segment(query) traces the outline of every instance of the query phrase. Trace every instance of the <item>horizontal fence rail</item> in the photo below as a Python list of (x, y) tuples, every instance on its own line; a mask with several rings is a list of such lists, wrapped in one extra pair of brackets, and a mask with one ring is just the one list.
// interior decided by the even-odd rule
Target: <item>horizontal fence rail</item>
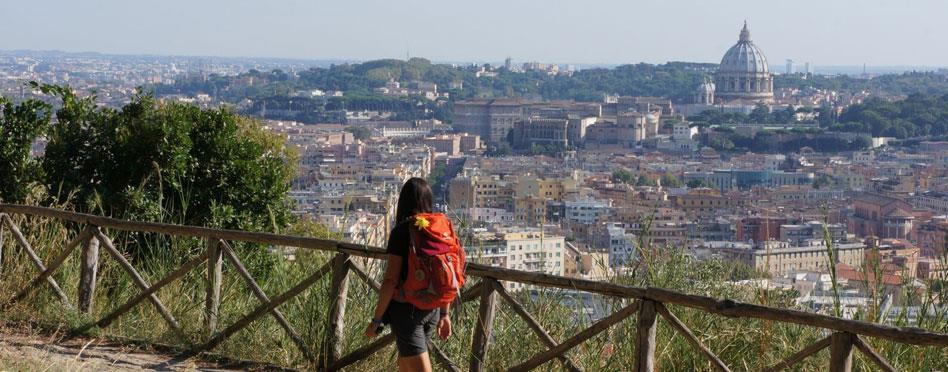
[[(286, 333), (305, 358), (319, 370), (338, 370), (352, 365), (395, 341), (391, 333), (381, 337), (343, 356), (342, 343), (349, 277), (359, 278), (376, 292), (381, 286), (354, 257), (386, 259), (386, 252), (380, 248), (323, 239), (160, 223), (131, 221), (35, 206), (0, 204), (0, 244), (5, 227), (27, 255), (39, 274), (9, 299), (0, 299), (0, 309), (5, 309), (22, 300), (38, 288), (47, 285), (67, 308), (90, 314), (92, 294), (94, 290), (100, 246), (131, 279), (140, 293), (100, 319), (72, 330), (76, 335), (95, 327), (105, 327), (147, 299), (188, 349), (177, 357), (185, 359), (214, 348), (234, 334), (264, 316), (271, 316)], [(766, 320), (821, 328), (833, 331), (830, 335), (791, 355), (767, 370), (783, 370), (826, 348), (830, 349), (830, 371), (850, 371), (854, 349), (858, 350), (873, 364), (885, 371), (896, 370), (864, 341), (864, 337), (879, 338), (910, 345), (948, 347), (948, 335), (918, 328), (893, 326), (677, 292), (663, 288), (639, 287), (508, 269), (469, 263), (466, 274), (483, 280), (462, 292), (461, 302), (480, 301), (468, 365), (471, 371), (482, 371), (491, 348), (493, 318), (499, 303), (508, 305), (540, 340), (546, 350), (508, 369), (512, 371), (530, 371), (554, 359), (570, 372), (582, 370), (569, 355), (570, 350), (633, 315), (637, 316), (635, 343), (635, 363), (630, 368), (636, 371), (652, 371), (655, 367), (654, 357), (657, 319), (663, 319), (718, 371), (731, 370), (665, 305), (672, 304), (727, 317)], [(624, 300), (617, 310), (566, 340), (556, 341), (504, 287), (500, 282), (513, 282), (549, 288), (583, 291)], [(336, 252), (333, 259), (281, 294), (269, 295), (264, 292), (234, 252), (228, 241), (244, 242)], [(148, 283), (119, 251), (103, 229), (150, 233), (207, 239), (207, 250), (154, 283)], [(195, 344), (184, 333), (177, 321), (155, 294), (160, 289), (207, 263), (207, 282), (204, 316), (208, 339)], [(279, 310), (280, 306), (306, 290), (326, 275), (331, 278), (329, 316), (326, 322), (325, 350), (312, 350)], [(86, 226), (45, 264), (11, 218), (13, 214), (42, 217), (78, 223)], [(220, 301), (221, 269), (224, 264), (232, 265), (260, 305), (230, 325), (218, 330), (217, 318)], [(52, 275), (75, 250), (81, 250), (78, 308), (74, 307)], [(436, 362), (447, 371), (461, 370), (434, 343), (429, 348)]]

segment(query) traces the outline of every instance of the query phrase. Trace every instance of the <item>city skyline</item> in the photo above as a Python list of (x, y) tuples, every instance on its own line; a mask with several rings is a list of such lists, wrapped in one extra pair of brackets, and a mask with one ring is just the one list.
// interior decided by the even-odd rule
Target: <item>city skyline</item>
[[(275, 5), (238, 1), (224, 4), (214, 1), (189, 4), (178, 0), (146, 5), (103, 0), (91, 5), (44, 1), (9, 8), (9, 19), (0, 26), (0, 32), (21, 37), (0, 39), (0, 50), (55, 50), (99, 53), (325, 60), (364, 60), (418, 56), (436, 61), (495, 62), (510, 56), (516, 60), (585, 64), (663, 63), (668, 61), (719, 62), (721, 52), (736, 40), (742, 22), (746, 19), (758, 45), (769, 55), (772, 67), (787, 59), (819, 66), (948, 66), (948, 51), (933, 46), (948, 43), (948, 26), (936, 19), (948, 9), (948, 4), (928, 0), (904, 4), (877, 1), (870, 3), (850, 1), (827, 3), (805, 0), (789, 4), (759, 4), (748, 0), (709, 5), (704, 2), (676, 1), (669, 3), (626, 4), (604, 0), (580, 9), (570, 2), (542, 8), (529, 2), (505, 3), (490, 1), (479, 3), (479, 8), (411, 1), (394, 4), (370, 1), (327, 5), (283, 1)], [(881, 54), (879, 45), (894, 45), (902, 52)], [(35, 26), (38, 17), (44, 20), (43, 28)]]
[[(0, 50), (0, 292), (10, 296), (0, 300), (0, 370), (222, 368), (395, 371), (402, 370), (458, 369), (671, 370), (870, 370), (939, 371), (948, 356), (948, 49), (948, 2), (872, 0), (769, 2), (748, 0), (428, 2), (413, 0), (351, 0), (346, 2), (221, 0), (138, 2), (123, 0), (33, 0), (4, 6)], [(431, 312), (440, 340), (423, 338), (427, 325), (401, 318)]]

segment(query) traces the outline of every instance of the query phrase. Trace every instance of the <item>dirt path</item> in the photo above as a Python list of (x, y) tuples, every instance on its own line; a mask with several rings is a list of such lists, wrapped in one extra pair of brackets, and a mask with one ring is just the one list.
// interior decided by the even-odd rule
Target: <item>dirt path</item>
[(86, 339), (77, 339), (57, 343), (55, 338), (51, 338), (40, 335), (32, 335), (3, 332), (0, 336), (0, 371), (126, 371), (159, 370), (181, 371), (202, 370), (206, 371), (221, 370), (212, 364), (194, 360), (168, 365), (168, 361), (173, 359), (172, 355), (151, 350), (136, 348), (104, 340)]

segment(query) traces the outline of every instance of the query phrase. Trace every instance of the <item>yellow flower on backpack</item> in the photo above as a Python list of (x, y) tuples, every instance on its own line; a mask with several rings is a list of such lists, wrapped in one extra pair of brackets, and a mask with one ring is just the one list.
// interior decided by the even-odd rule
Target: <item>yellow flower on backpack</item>
[(430, 226), (430, 221), (422, 217), (417, 217), (419, 218), (415, 218), (414, 225), (419, 229), (425, 229)]

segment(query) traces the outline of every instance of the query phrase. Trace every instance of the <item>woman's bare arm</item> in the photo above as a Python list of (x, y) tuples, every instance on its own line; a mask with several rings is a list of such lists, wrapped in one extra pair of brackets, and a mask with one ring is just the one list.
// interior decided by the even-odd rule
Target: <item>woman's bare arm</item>
[(370, 338), (377, 336), (377, 331), (380, 326), (380, 322), (393, 297), (401, 272), (402, 257), (395, 255), (388, 255), (387, 266), (381, 287), (379, 292), (379, 296), (372, 322), (367, 327), (365, 331), (365, 335)]
[(381, 319), (385, 312), (394, 294), (401, 272), (403, 257), (396, 255), (388, 255), (387, 266), (384, 277), (380, 290), (379, 296), (374, 315), (374, 319)]

